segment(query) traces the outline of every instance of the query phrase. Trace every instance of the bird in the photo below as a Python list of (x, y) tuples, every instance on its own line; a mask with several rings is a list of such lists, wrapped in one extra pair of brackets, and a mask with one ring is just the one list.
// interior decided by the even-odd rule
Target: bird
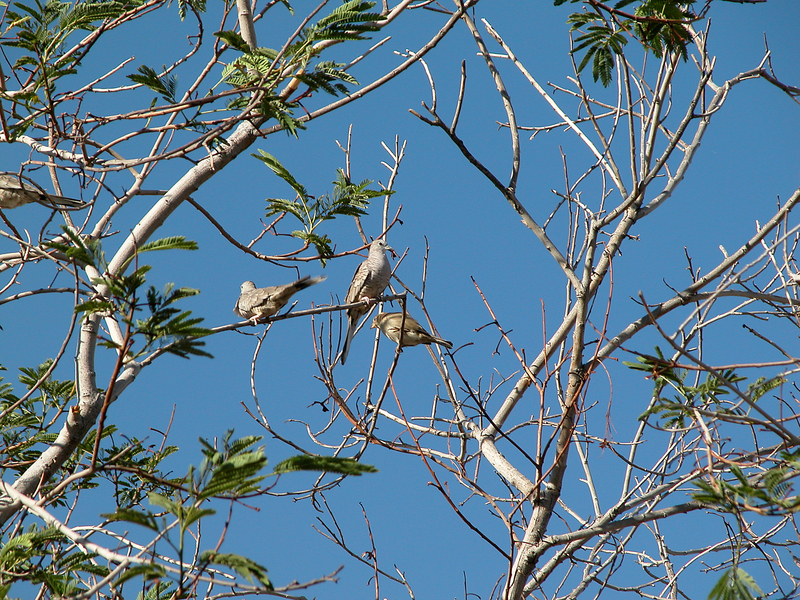
[(75, 208), (87, 206), (83, 201), (47, 193), (36, 185), (30, 180), (16, 173), (6, 172), (0, 172), (0, 209), (12, 209), (32, 202), (36, 202), (52, 208), (57, 206)]
[[(417, 320), (407, 314), (403, 323), (403, 313), (380, 313), (373, 318), (371, 328), (378, 328), (391, 340), (401, 345), (401, 347), (410, 346), (415, 346), (421, 344), (429, 345), (434, 342), (448, 349), (453, 349), (453, 344), (448, 341), (430, 334), (423, 328)], [(402, 343), (400, 342), (400, 335), (401, 323), (403, 328)]]
[(291, 283), (282, 285), (262, 288), (256, 288), (254, 281), (246, 281), (241, 284), (241, 292), (233, 310), (236, 315), (251, 320), (255, 325), (258, 319), (272, 316), (285, 306), (292, 296), (299, 291), (325, 280), (327, 276), (320, 276), (312, 278), (305, 276)]
[(364, 302), (365, 304), (347, 309), (348, 327), (343, 347), (335, 362), (339, 361), (344, 365), (349, 352), (350, 345), (359, 321), (368, 311), (368, 301), (376, 299), (382, 295), (390, 280), (391, 274), (391, 267), (385, 253), (387, 251), (395, 252), (384, 240), (379, 238), (370, 244), (368, 257), (357, 268), (345, 298), (345, 304)]

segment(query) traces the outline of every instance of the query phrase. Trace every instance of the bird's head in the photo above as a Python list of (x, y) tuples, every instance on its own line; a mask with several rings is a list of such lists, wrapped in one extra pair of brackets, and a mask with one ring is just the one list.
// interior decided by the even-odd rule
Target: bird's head
[(381, 323), (385, 319), (388, 314), (389, 313), (378, 313), (374, 318), (371, 325), (371, 328), (379, 328)]
[(372, 242), (370, 246), (370, 252), (378, 252), (383, 253), (387, 251), (391, 253), (394, 258), (398, 257), (395, 251), (383, 238), (379, 238)]

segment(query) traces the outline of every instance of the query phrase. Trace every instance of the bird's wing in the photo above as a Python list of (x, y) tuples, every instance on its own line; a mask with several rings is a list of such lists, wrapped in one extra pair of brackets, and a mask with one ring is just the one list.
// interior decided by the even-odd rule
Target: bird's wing
[(345, 299), (345, 303), (352, 303), (360, 300), (362, 291), (364, 288), (366, 283), (370, 278), (370, 272), (366, 261), (364, 261), (356, 269)]
[(252, 317), (252, 310), (256, 303), (253, 298), (254, 294), (257, 290), (242, 292), (237, 300), (234, 309), (234, 313), (246, 319)]

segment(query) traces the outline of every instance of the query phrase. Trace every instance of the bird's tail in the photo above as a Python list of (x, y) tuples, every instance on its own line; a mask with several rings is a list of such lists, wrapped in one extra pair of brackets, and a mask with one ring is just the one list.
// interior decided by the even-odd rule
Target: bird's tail
[(334, 362), (334, 366), (337, 363), (344, 365), (346, 360), (349, 353), (350, 345), (354, 335), (356, 327), (354, 323), (348, 318), (348, 326), (344, 344), (341, 351)]
[(441, 338), (440, 338), (433, 336), (432, 337), (433, 342), (438, 344), (444, 347), (449, 350), (453, 348), (453, 344), (450, 342)]
[(45, 206), (52, 206), (53, 204), (72, 208), (81, 208), (87, 205), (87, 203), (76, 199), (50, 194), (46, 194), (38, 201)]
[(305, 276), (301, 278), (294, 282), (294, 287), (297, 291), (302, 290), (306, 288), (321, 282), (325, 280), (328, 276), (323, 275), (311, 278), (310, 276)]

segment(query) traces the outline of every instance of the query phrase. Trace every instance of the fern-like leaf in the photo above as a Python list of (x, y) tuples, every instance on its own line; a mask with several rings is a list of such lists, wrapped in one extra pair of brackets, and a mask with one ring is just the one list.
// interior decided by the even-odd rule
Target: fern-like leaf
[(751, 575), (737, 566), (724, 572), (709, 594), (709, 600), (754, 600), (756, 595), (761, 596), (763, 593)]
[(361, 463), (351, 458), (321, 456), (299, 455), (283, 460), (275, 466), (273, 472), (276, 474), (280, 474), (298, 471), (332, 472), (347, 475), (359, 476), (365, 473), (374, 473), (379, 471), (374, 466)]

